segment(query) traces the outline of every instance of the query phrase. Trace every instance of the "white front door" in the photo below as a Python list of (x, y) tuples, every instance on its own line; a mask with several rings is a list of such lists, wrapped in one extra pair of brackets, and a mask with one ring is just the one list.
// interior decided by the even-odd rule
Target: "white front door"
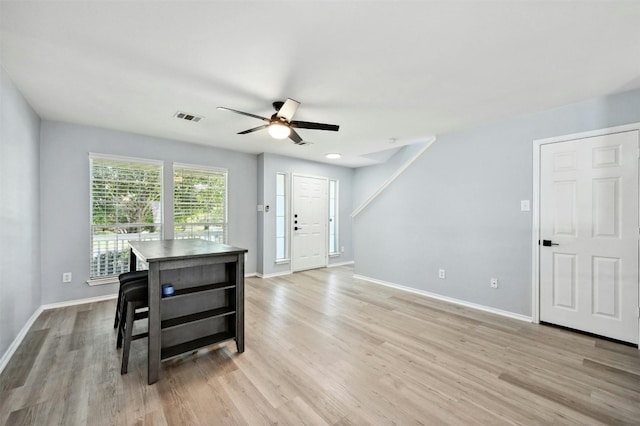
[(638, 130), (540, 145), (540, 320), (628, 342), (638, 343), (639, 334), (638, 247), (639, 218), (638, 197)]
[(293, 175), (292, 192), (292, 270), (297, 271), (327, 266), (327, 222), (328, 204), (327, 191), (328, 183), (326, 178), (312, 177)]

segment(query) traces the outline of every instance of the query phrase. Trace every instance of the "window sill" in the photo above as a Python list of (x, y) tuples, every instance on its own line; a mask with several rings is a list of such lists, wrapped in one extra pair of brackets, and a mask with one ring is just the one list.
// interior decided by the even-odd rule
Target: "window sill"
[(282, 259), (281, 260), (277, 260), (276, 259), (275, 264), (288, 264), (290, 263), (290, 259)]
[(329, 258), (333, 258), (340, 257), (341, 253), (330, 253), (329, 256)]
[(119, 284), (118, 276), (110, 276), (106, 277), (98, 278), (93, 278), (86, 281), (86, 283), (90, 286), (108, 285), (113, 284)]

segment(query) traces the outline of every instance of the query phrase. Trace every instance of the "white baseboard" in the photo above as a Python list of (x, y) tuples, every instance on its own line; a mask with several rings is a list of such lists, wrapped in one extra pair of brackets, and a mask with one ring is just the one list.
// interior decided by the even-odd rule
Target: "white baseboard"
[(290, 271), (282, 271), (284, 272), (280, 272), (269, 274), (264, 274), (256, 273), (255, 276), (263, 279), (276, 277), (279, 276), (289, 275), (293, 273)]
[(255, 272), (251, 272), (253, 273), (246, 273), (244, 276), (245, 278), (256, 277), (259, 275)]
[(17, 349), (24, 339), (27, 333), (33, 325), (39, 316), (43, 311), (42, 305), (35, 310), (35, 311), (25, 324), (16, 337), (7, 350), (0, 359), (0, 375), (5, 368)]
[(326, 266), (329, 267), (335, 267), (348, 265), (352, 265), (355, 263), (352, 259), (352, 261), (348, 261), (337, 263), (332, 263)]
[(478, 304), (457, 299), (429, 292), (376, 279), (360, 275), (354, 274), (354, 278), (389, 287), (417, 294), (431, 298), (487, 312), (526, 322), (532, 322), (532, 317)]
[(43, 310), (47, 310), (78, 305), (99, 302), (114, 299), (118, 297), (117, 293), (112, 294), (94, 297), (74, 300), (61, 302), (57, 302), (40, 306)]
[[(258, 277), (263, 279), (276, 277), (278, 276), (289, 275), (293, 273), (292, 271), (281, 271), (283, 272), (279, 272), (270, 274), (265, 274), (255, 273), (254, 276)], [(350, 265), (354, 264), (354, 261), (345, 261), (347, 262), (336, 263), (327, 265), (327, 268), (341, 266)]]

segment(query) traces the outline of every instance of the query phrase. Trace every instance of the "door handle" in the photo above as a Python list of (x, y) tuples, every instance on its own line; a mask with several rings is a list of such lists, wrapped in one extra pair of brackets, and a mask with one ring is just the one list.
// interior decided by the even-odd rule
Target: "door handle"
[(296, 226), (295, 225), (294, 230), (298, 231), (296, 230), (301, 230), (301, 227)]
[(558, 243), (554, 243), (550, 240), (543, 240), (542, 243), (543, 246), (548, 246), (546, 247), (552, 246), (556, 246), (560, 245)]

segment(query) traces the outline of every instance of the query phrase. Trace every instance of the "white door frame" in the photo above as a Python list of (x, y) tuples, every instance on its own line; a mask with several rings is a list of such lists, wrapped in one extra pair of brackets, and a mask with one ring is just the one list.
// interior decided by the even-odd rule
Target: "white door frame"
[[(291, 180), (290, 182), (291, 194), (289, 206), (289, 235), (291, 235), (289, 243), (290, 272), (294, 272), (293, 258), (294, 256), (293, 250), (294, 226), (294, 221), (293, 214), (294, 204), (293, 181), (295, 177), (301, 177), (319, 179), (324, 180), (327, 186), (327, 192), (328, 190), (328, 186), (329, 178), (324, 176), (313, 175), (301, 173), (291, 173)], [(326, 242), (325, 245), (324, 261), (325, 261), (324, 267), (327, 267), (329, 263), (328, 234), (328, 229), (326, 221), (324, 230)], [(326, 208), (327, 210), (327, 221), (328, 219), (328, 212), (329, 208), (328, 203), (328, 196)]]
[[(630, 131), (636, 130), (640, 130), (640, 122), (630, 124), (565, 135), (537, 140), (533, 140), (533, 177), (532, 236), (532, 323), (540, 323), (540, 282), (539, 269), (540, 255), (539, 251), (540, 229), (540, 151), (542, 145), (547, 144), (567, 141)], [(638, 225), (640, 228), (640, 208), (637, 216), (639, 221)], [(638, 303), (640, 307), (640, 299)], [(640, 344), (638, 347), (640, 351)]]

